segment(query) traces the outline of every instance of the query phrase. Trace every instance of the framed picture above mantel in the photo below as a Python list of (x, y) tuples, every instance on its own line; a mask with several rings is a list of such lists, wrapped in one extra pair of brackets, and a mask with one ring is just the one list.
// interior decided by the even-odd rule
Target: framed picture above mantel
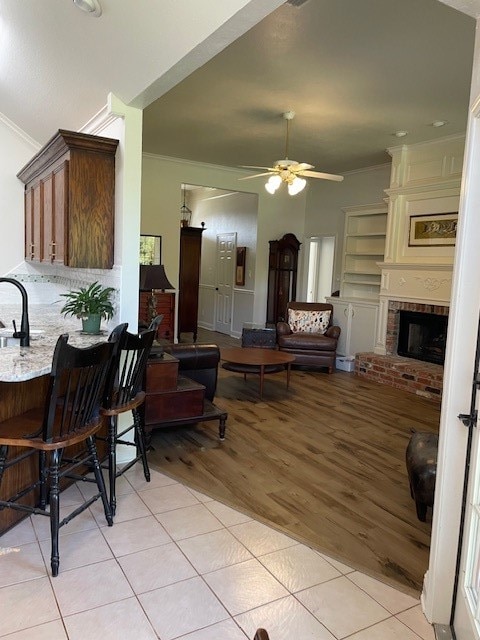
[(408, 246), (447, 246), (455, 245), (457, 229), (458, 212), (450, 212), (448, 213), (421, 215), (412, 215), (410, 219)]

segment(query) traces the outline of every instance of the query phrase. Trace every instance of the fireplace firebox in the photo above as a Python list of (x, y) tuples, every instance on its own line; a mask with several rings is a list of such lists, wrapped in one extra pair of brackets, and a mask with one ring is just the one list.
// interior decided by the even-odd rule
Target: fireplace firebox
[(435, 314), (400, 310), (400, 317), (398, 337), (398, 355), (443, 365), (444, 361), (448, 320), (448, 316), (444, 316)]

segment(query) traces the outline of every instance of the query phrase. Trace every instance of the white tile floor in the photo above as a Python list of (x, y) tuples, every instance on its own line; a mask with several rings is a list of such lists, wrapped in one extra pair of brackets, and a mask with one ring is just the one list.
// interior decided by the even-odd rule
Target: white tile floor
[[(99, 503), (61, 529), (59, 577), (51, 579), (49, 562), (50, 550), (48, 520), (38, 515), (23, 521), (0, 539), (0, 549), (12, 550), (0, 557), (0, 637), (21, 640), (123, 640), (175, 640), (251, 640), (258, 626), (268, 629), (271, 640), (433, 640), (434, 632), (423, 616), (418, 601), (312, 549), (153, 470), (151, 483), (145, 483), (140, 465), (135, 467), (119, 479), (117, 516), (113, 527), (107, 527)], [(62, 504), (75, 504), (92, 486), (82, 483), (62, 493)]]

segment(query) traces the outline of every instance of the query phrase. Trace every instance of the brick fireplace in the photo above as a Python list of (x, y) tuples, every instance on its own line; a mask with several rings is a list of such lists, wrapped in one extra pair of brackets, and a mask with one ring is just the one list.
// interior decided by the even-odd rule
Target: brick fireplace
[(444, 316), (448, 316), (449, 310), (449, 306), (440, 306), (432, 304), (427, 304), (401, 301), (397, 300), (389, 300), (388, 304), (387, 325), (385, 346), (387, 355), (397, 355), (400, 311), (407, 311), (439, 315)]
[[(393, 161), (389, 188), (385, 190), (388, 213), (383, 260), (376, 262), (380, 275), (378, 298), (378, 311), (374, 327), (375, 336), (373, 350), (367, 353), (355, 353), (355, 370), (357, 375), (429, 398), (440, 399), (443, 385), (443, 358), (446, 342), (446, 325), (442, 317), (448, 317), (456, 239), (444, 237), (426, 223), (437, 221), (458, 211), (464, 150), (464, 136), (450, 136), (439, 140), (411, 145), (402, 145), (388, 149)], [(402, 356), (398, 354), (400, 314), (403, 318), (400, 339)]]
[(366, 378), (381, 384), (385, 384), (398, 388), (432, 399), (441, 400), (443, 382), (443, 365), (397, 355), (399, 328), (400, 311), (407, 311), (448, 316), (449, 306), (444, 306), (396, 300), (389, 300), (386, 327), (385, 354), (377, 354), (372, 352), (356, 354), (355, 363), (355, 372), (358, 376)]

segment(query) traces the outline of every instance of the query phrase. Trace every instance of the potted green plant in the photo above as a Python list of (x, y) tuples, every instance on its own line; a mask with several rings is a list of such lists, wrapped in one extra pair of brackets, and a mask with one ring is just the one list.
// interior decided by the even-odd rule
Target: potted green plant
[(73, 290), (67, 293), (61, 295), (68, 299), (61, 311), (65, 316), (75, 316), (82, 319), (83, 332), (93, 334), (100, 332), (100, 325), (102, 318), (107, 319), (111, 319), (114, 314), (114, 309), (111, 301), (111, 297), (114, 291), (113, 287), (104, 287), (96, 281), (87, 287), (81, 287), (77, 290)]

